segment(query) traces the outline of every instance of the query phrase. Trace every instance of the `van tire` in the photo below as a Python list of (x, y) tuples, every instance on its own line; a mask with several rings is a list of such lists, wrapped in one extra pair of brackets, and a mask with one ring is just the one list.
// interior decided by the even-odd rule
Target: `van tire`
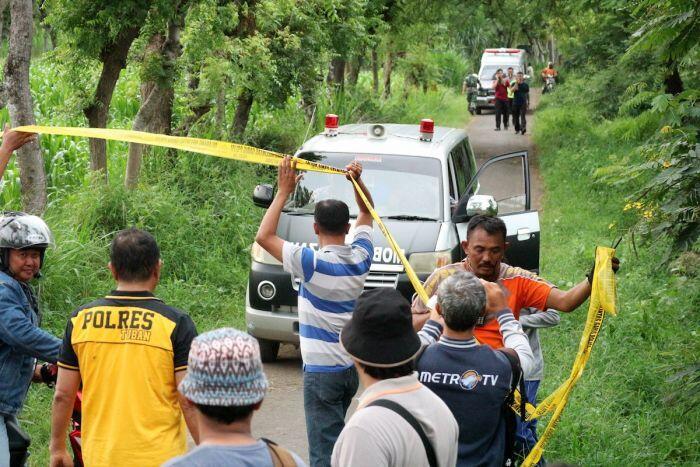
[(476, 114), (479, 115), (483, 114), (482, 113), (482, 109), (481, 108), (477, 108), (476, 110)]
[(267, 363), (271, 362), (275, 362), (277, 359), (280, 343), (279, 341), (274, 341), (266, 339), (257, 338), (259, 344), (262, 362)]

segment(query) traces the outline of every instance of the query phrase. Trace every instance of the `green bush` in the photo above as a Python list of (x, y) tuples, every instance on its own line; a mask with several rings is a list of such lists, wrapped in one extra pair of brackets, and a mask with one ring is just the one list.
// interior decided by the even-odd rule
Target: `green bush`
[[(665, 252), (671, 245), (670, 239), (656, 238), (642, 244), (628, 234), (616, 252), (622, 263), (618, 278), (619, 316), (606, 319), (586, 370), (574, 391), (545, 455), (548, 460), (563, 460), (582, 465), (697, 465), (700, 461), (696, 431), (700, 423), (697, 392), (697, 356), (699, 352), (696, 311), (700, 305), (700, 275), (692, 273), (698, 253), (673, 264), (671, 271), (663, 265)], [(626, 171), (617, 172), (610, 167), (628, 167), (645, 159), (639, 149), (659, 120), (643, 115), (606, 120), (599, 115), (599, 110), (579, 92), (582, 80), (574, 79), (543, 98), (543, 105), (536, 115), (535, 138), (539, 151), (541, 174), (547, 187), (542, 218), (542, 275), (565, 289), (580, 281), (591, 262), (595, 245), (609, 246), (619, 234), (624, 234), (637, 220), (637, 213), (624, 209), (632, 189)], [(541, 395), (546, 396), (568, 376), (585, 320), (585, 311), (581, 309), (570, 315), (563, 315), (560, 327), (540, 332), (547, 367)], [(572, 107), (578, 110), (572, 118)]]

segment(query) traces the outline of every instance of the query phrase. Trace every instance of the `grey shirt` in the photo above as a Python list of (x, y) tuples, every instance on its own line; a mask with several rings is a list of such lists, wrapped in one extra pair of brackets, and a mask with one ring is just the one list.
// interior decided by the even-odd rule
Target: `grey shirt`
[(457, 460), (458, 425), (448, 406), (429, 389), (419, 382), (415, 373), (408, 376), (380, 381), (367, 388), (359, 398), (358, 410), (354, 413), (342, 431), (335, 445), (331, 460), (331, 466), (338, 467), (428, 466), (427, 456), (419, 435), (401, 416), (386, 408), (374, 406), (365, 406), (377, 399), (388, 399), (401, 405), (417, 419), (431, 442), (436, 454), (438, 465), (442, 467), (453, 467)]
[[(249, 445), (201, 445), (196, 447), (188, 453), (182, 456), (174, 458), (164, 464), (163, 467), (209, 467), (220, 466), (245, 467), (273, 467), (274, 464), (268, 446), (262, 441), (258, 441), (257, 443)], [(306, 464), (294, 453), (290, 452), (298, 467), (306, 467)]]
[(543, 376), (544, 362), (538, 334), (538, 329), (556, 326), (560, 321), (560, 315), (558, 311), (553, 309), (549, 309), (545, 311), (541, 311), (534, 308), (523, 308), (520, 312), (519, 322), (528, 338), (534, 358), (533, 365), (529, 375), (526, 375), (526, 380), (541, 380)]

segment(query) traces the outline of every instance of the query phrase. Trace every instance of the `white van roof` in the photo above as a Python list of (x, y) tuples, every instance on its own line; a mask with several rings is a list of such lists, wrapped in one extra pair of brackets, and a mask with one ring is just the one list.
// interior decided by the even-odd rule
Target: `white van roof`
[(300, 147), (296, 154), (304, 152), (325, 152), (344, 153), (398, 155), (425, 157), (444, 159), (449, 150), (462, 140), (468, 137), (464, 130), (446, 127), (435, 126), (432, 142), (420, 141), (419, 125), (399, 124), (382, 124), (386, 131), (386, 136), (382, 138), (370, 137), (368, 129), (371, 124), (351, 124), (338, 127), (338, 136), (327, 136), (322, 133), (311, 138)]

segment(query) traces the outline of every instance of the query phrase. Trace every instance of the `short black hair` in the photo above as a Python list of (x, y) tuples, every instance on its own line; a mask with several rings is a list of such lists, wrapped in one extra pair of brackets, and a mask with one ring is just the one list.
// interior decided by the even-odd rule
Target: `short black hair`
[(511, 66), (509, 66), (508, 69), (511, 70), (514, 68)]
[(507, 229), (505, 224), (502, 219), (494, 216), (480, 215), (476, 215), (470, 219), (467, 229), (467, 240), (471, 232), (478, 228), (485, 230), (489, 235), (501, 234), (505, 243), (507, 236)]
[(406, 376), (412, 374), (415, 368), (413, 359), (407, 363), (400, 365), (386, 368), (384, 367), (376, 367), (360, 363), (359, 364), (370, 377), (380, 380), (384, 380)]
[(497, 72), (501, 71), (502, 73), (503, 69), (501, 68), (499, 68), (495, 71)]
[(131, 228), (119, 231), (112, 241), (110, 253), (110, 260), (120, 280), (128, 281), (142, 281), (148, 279), (157, 265), (160, 258), (160, 250), (154, 237), (147, 232), (136, 228)]
[(206, 405), (194, 403), (197, 409), (206, 417), (218, 423), (228, 425), (238, 421), (244, 420), (254, 411), (257, 404), (242, 406), (218, 406)]
[(333, 199), (326, 199), (315, 204), (314, 218), (323, 233), (334, 235), (344, 234), (350, 219), (348, 205), (342, 201)]

